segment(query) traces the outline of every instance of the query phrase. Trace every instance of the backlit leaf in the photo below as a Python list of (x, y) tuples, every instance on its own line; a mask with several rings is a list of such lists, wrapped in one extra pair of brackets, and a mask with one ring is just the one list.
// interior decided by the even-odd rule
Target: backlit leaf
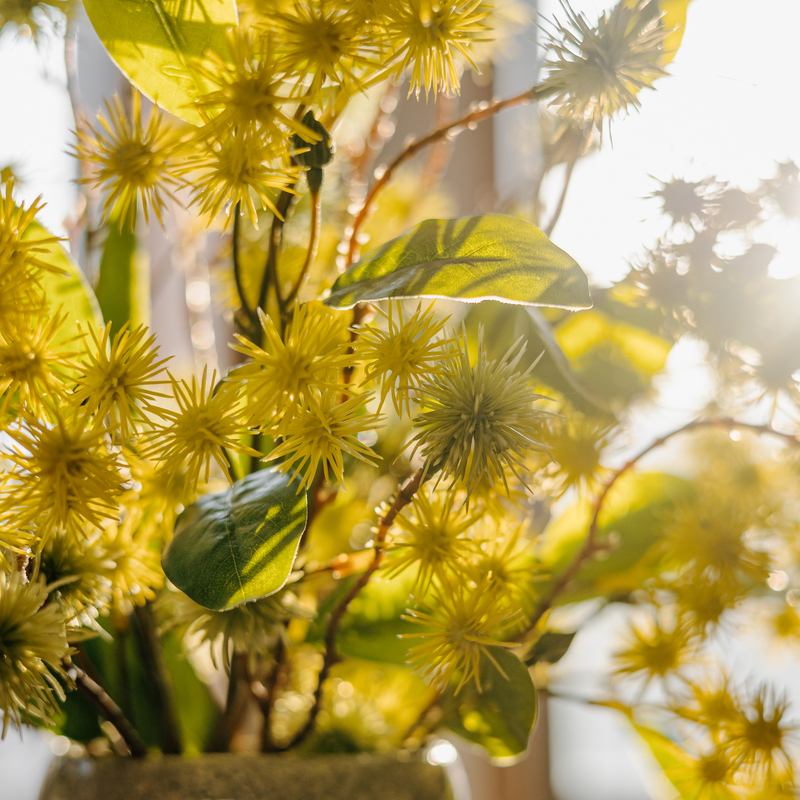
[(378, 247), (340, 276), (325, 303), (333, 308), (349, 308), (360, 302), (411, 297), (449, 298), (469, 302), (493, 299), (507, 303), (580, 309), (592, 306), (587, 279), (577, 262), (551, 242), (538, 227), (517, 218), (498, 213), (449, 220), (426, 220), (405, 234)]
[(192, 102), (199, 96), (212, 90), (212, 86), (197, 71), (197, 63), (207, 63), (209, 51), (226, 60), (229, 53), (225, 30), (238, 25), (235, 0), (84, 0), (84, 7), (95, 30), (111, 57), (126, 76), (140, 91), (167, 111), (193, 124), (199, 124), (201, 119)]

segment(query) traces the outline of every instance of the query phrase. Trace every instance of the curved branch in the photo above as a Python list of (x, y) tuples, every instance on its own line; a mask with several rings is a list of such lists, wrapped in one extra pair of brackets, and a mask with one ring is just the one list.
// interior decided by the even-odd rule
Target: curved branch
[(800, 446), (800, 440), (797, 436), (776, 430), (768, 425), (760, 425), (741, 422), (730, 418), (716, 418), (718, 419), (695, 420), (657, 439), (634, 456), (614, 473), (604, 485), (595, 502), (592, 516), (583, 545), (573, 560), (553, 584), (548, 592), (539, 603), (524, 631), (516, 637), (516, 641), (522, 642), (552, 606), (554, 602), (575, 577), (582, 566), (599, 551), (605, 549), (604, 545), (596, 541), (599, 524), (599, 517), (610, 490), (622, 476), (632, 469), (643, 457), (678, 435), (706, 427), (716, 427), (731, 430), (739, 428), (747, 429), (756, 433), (776, 436), (796, 447)]
[(309, 712), (309, 716), (305, 724), (288, 747), (292, 747), (303, 741), (311, 731), (321, 706), (323, 687), (331, 669), (340, 659), (337, 647), (337, 636), (343, 618), (350, 604), (364, 588), (381, 565), (385, 550), (385, 542), (387, 534), (398, 514), (412, 499), (421, 486), (432, 474), (423, 467), (418, 470), (410, 481), (399, 489), (390, 508), (380, 521), (374, 543), (374, 556), (367, 568), (353, 584), (343, 598), (339, 600), (327, 624), (325, 640), (325, 652), (323, 666), (319, 674), (317, 687), (315, 691), (314, 702)]
[(376, 196), (400, 166), (425, 148), (449, 136), (453, 136), (496, 114), (505, 109), (530, 103), (540, 98), (539, 88), (535, 86), (518, 95), (504, 100), (496, 100), (487, 104), (481, 104), (475, 109), (458, 119), (436, 129), (421, 139), (411, 142), (394, 160), (372, 186), (353, 222), (345, 267), (350, 266), (357, 259), (358, 241), (358, 233), (371, 209)]

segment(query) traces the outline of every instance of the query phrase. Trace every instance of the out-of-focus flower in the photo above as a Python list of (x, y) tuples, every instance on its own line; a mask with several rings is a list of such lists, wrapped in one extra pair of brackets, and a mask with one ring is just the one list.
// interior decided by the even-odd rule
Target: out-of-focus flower
[(46, 725), (52, 724), (52, 718), (58, 711), (58, 702), (66, 698), (60, 680), (68, 681), (61, 662), (69, 653), (64, 620), (58, 603), (47, 603), (48, 591), (42, 582), (27, 583), (22, 573), (15, 571), (10, 574), (0, 571), (0, 708), (3, 718), (2, 736), (4, 737), (10, 724), (20, 728), (23, 714)]
[(103, 216), (106, 221), (115, 211), (120, 227), (127, 223), (132, 229), (135, 221), (137, 203), (141, 201), (146, 222), (151, 209), (163, 226), (162, 212), (166, 206), (165, 199), (169, 197), (176, 201), (174, 193), (182, 184), (176, 172), (178, 144), (163, 119), (160, 110), (154, 105), (147, 129), (142, 124), (140, 94), (133, 92), (131, 120), (127, 114), (120, 98), (116, 94), (111, 102), (106, 101), (106, 115), (99, 114), (97, 118), (100, 126), (96, 128), (87, 122), (77, 133), (78, 141), (72, 153), (87, 165), (91, 175), (78, 180), (100, 188), (107, 193), (103, 205)]
[(562, 113), (577, 121), (591, 121), (601, 132), (605, 121), (630, 107), (638, 108), (640, 104), (638, 93), (643, 88), (650, 87), (654, 80), (666, 74), (660, 63), (667, 31), (658, 18), (642, 12), (647, 2), (643, 0), (632, 7), (620, 2), (609, 12), (604, 12), (596, 26), (591, 26), (583, 14), (577, 13), (563, 0), (566, 22), (554, 21), (554, 32), (548, 34), (547, 49), (553, 54), (543, 65), (550, 71), (539, 88), (539, 97), (551, 97)]

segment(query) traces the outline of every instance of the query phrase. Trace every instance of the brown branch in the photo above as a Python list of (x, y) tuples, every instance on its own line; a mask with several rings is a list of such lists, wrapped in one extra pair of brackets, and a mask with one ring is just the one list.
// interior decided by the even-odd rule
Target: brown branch
[(645, 456), (680, 434), (687, 433), (700, 428), (715, 427), (731, 430), (739, 428), (747, 429), (756, 433), (776, 436), (783, 439), (794, 446), (800, 446), (800, 439), (794, 435), (778, 431), (768, 425), (760, 425), (741, 422), (730, 418), (695, 420), (657, 439), (634, 456), (614, 473), (604, 485), (595, 502), (592, 516), (583, 545), (573, 560), (553, 584), (548, 592), (539, 603), (524, 631), (515, 638), (521, 643), (536, 626), (557, 598), (572, 581), (583, 565), (599, 551), (606, 549), (605, 545), (596, 541), (599, 524), (599, 517), (609, 493), (618, 480), (629, 471)]
[(504, 109), (527, 104), (539, 99), (539, 87), (533, 87), (518, 95), (504, 100), (497, 100), (487, 104), (479, 104), (477, 108), (458, 119), (436, 129), (421, 139), (413, 141), (398, 155), (375, 182), (369, 191), (360, 210), (354, 220), (350, 237), (346, 263), (346, 267), (350, 266), (357, 258), (358, 244), (357, 240), (359, 231), (371, 209), (377, 194), (388, 182), (398, 168), (425, 148), (450, 136), (454, 136), (476, 124), (495, 115)]
[(103, 687), (89, 676), (86, 672), (72, 663), (68, 668), (68, 673), (78, 688), (98, 710), (106, 720), (111, 723), (118, 732), (133, 757), (144, 757), (147, 753), (147, 746), (138, 733)]
[(358, 577), (343, 598), (339, 600), (327, 624), (323, 666), (319, 674), (317, 687), (315, 691), (314, 702), (309, 712), (309, 716), (305, 724), (288, 747), (293, 747), (303, 741), (311, 731), (321, 706), (323, 687), (331, 669), (340, 659), (337, 648), (337, 636), (343, 618), (350, 604), (364, 588), (381, 565), (385, 550), (386, 537), (399, 512), (411, 501), (423, 482), (433, 475), (422, 466), (405, 486), (399, 489), (390, 508), (380, 521), (374, 542), (374, 555), (366, 570)]

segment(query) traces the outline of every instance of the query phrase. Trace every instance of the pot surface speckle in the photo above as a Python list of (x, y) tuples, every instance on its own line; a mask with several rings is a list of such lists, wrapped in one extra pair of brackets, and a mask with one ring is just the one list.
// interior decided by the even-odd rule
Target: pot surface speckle
[(141, 760), (109, 758), (97, 759), (58, 759), (50, 769), (39, 800), (200, 800), (450, 800), (451, 794), (444, 769), (419, 761), (401, 761), (394, 756), (367, 754), (300, 757), (217, 754), (209, 754), (198, 758), (183, 758), (175, 756), (154, 757)]

